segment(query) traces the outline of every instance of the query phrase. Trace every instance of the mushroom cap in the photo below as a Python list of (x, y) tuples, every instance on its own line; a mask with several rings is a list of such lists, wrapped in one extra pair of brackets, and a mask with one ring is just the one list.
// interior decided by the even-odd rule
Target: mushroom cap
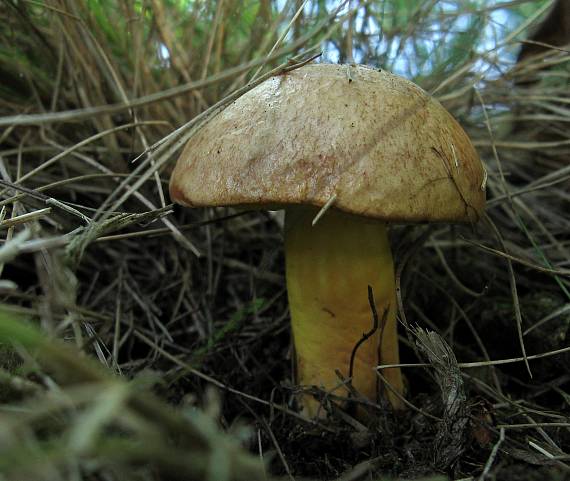
[(297, 204), (323, 206), (334, 197), (334, 208), (350, 213), (391, 222), (475, 222), (482, 216), (485, 202), (485, 170), (466, 133), (441, 104), (412, 82), (393, 74), (368, 67), (327, 64), (312, 64), (268, 79), (239, 98), (205, 124), (187, 143), (171, 176), (170, 195), (173, 200), (187, 206), (243, 206), (275, 209)]

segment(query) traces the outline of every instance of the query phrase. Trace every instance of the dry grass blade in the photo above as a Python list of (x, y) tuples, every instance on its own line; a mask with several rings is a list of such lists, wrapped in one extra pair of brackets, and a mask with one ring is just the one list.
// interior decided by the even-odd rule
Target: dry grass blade
[(435, 465), (441, 468), (445, 468), (454, 464), (463, 452), (465, 441), (465, 430), (467, 425), (465, 388), (459, 367), (453, 351), (445, 341), (435, 332), (416, 327), (413, 331), (419, 350), (427, 357), (435, 372), (443, 403), (443, 418), (440, 424), (440, 430), (436, 438), (434, 447)]

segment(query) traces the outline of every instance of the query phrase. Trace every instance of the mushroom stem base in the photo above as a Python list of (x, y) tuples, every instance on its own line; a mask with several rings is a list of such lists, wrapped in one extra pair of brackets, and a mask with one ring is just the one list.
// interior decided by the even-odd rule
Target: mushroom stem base
[[(379, 364), (399, 363), (395, 314), (396, 306), (393, 260), (384, 224), (329, 210), (313, 227), (311, 223), (318, 210), (311, 208), (297, 207), (286, 210), (285, 239), (287, 285), (296, 358), (296, 383), (305, 386), (316, 386), (336, 396), (347, 397), (350, 392), (342, 384), (335, 371), (339, 371), (344, 379), (348, 378), (351, 355), (356, 345), (375, 326), (368, 296), (368, 286), (372, 287), (379, 321), (384, 323), (365, 341), (358, 347), (354, 359), (351, 385), (365, 398), (376, 402), (380, 393), (396, 408), (403, 408), (400, 399), (380, 383), (374, 367)], [(305, 413), (310, 417), (323, 416), (327, 413), (313, 396), (306, 394), (300, 398)], [(400, 369), (384, 369), (383, 375), (397, 393), (403, 393), (403, 384)]]

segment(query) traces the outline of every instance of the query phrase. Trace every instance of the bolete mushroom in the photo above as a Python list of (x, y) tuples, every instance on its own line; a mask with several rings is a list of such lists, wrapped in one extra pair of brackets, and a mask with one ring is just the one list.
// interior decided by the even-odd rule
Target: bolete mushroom
[[(210, 120), (189, 140), (173, 171), (170, 184), (171, 199), (186, 206), (231, 206), (285, 209), (285, 250), (287, 286), (296, 359), (297, 383), (331, 390), (340, 384), (335, 370), (348, 377), (352, 351), (373, 326), (367, 286), (373, 289), (377, 312), (385, 313), (383, 326), (358, 346), (353, 362), (352, 387), (366, 398), (377, 401), (380, 390), (396, 409), (402, 405), (397, 393), (403, 393), (401, 371), (393, 367), (383, 372), (394, 391), (379, 385), (375, 365), (399, 363), (396, 321), (396, 306), (393, 262), (386, 230), (386, 223), (447, 222), (476, 222), (483, 214), (485, 199), (485, 171), (466, 133), (442, 105), (413, 83), (388, 72), (362, 66), (314, 64), (269, 79), (246, 93)], [(308, 416), (317, 415), (319, 402), (307, 394), (300, 399)], [(313, 222), (318, 212), (323, 216)]]

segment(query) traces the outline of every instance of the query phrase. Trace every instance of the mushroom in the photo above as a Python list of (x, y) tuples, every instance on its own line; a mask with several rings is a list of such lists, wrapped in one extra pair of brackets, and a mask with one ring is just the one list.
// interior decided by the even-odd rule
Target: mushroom
[[(383, 371), (391, 389), (379, 384), (375, 368), (378, 364), (399, 364), (394, 268), (387, 232), (387, 223), (448, 222), (476, 222), (483, 214), (485, 199), (485, 171), (470, 140), (459, 124), (439, 103), (412, 82), (390, 73), (364, 66), (313, 64), (270, 78), (242, 96), (206, 123), (187, 143), (171, 176), (170, 197), (184, 206), (230, 206), (285, 209), (285, 240), (286, 278), (295, 351), (297, 383), (331, 391), (341, 384), (337, 371), (346, 379), (351, 373), (351, 387), (373, 403), (383, 396), (397, 409), (402, 407), (403, 382), (399, 367)], [(306, 393), (299, 398), (307, 416), (321, 415), (320, 402)], [(376, 309), (383, 324), (374, 331), (368, 287), (372, 288)], [(353, 370), (348, 370), (354, 350)], [(346, 396), (345, 389), (333, 393)]]

